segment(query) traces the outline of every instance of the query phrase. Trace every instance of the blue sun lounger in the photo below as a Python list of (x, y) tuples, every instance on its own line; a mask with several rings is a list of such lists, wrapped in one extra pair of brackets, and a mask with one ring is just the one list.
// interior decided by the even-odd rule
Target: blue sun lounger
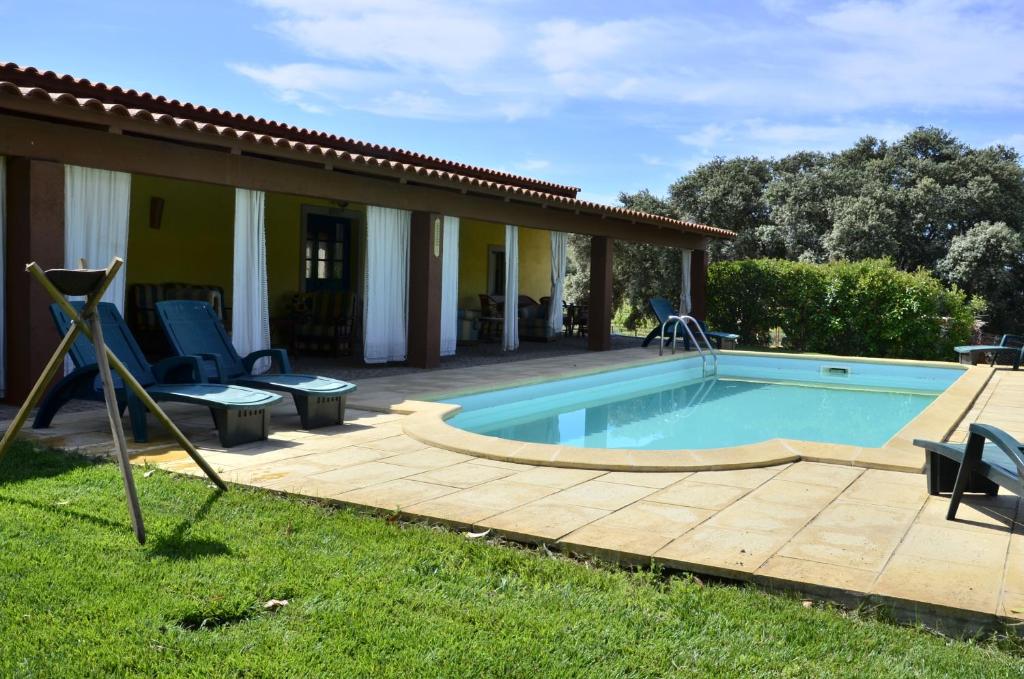
[(1018, 335), (1004, 334), (998, 345), (968, 345), (955, 347), (954, 351), (963, 357), (967, 357), (972, 364), (976, 364), (978, 359), (987, 354), (991, 354), (991, 364), (995, 365), (1000, 357), (1010, 358), (1014, 370), (1018, 370), (1024, 357), (1024, 338)]
[(970, 425), (968, 442), (964, 444), (918, 440), (914, 440), (914, 445), (925, 449), (929, 493), (936, 495), (942, 492), (952, 491), (951, 501), (947, 516), (948, 521), (954, 519), (964, 492), (980, 492), (995, 496), (1000, 486), (1019, 496), (1024, 495), (1024, 446), (1005, 431), (992, 426), (976, 423)]
[[(347, 396), (356, 390), (356, 385), (332, 378), (291, 373), (290, 362), (284, 349), (271, 349), (255, 351), (243, 358), (239, 356), (218, 316), (209, 303), (189, 300), (162, 301), (156, 304), (158, 318), (173, 349), (178, 355), (194, 355), (203, 359), (206, 377), (214, 382), (235, 384), (292, 394), (304, 430), (343, 423)], [(265, 375), (253, 375), (252, 370), (257, 359), (270, 358), (279, 372)]]
[[(148, 362), (116, 306), (110, 303), (100, 303), (97, 308), (102, 324), (105, 343), (136, 379), (155, 400), (188, 403), (209, 408), (217, 428), (221, 445), (227, 447), (267, 439), (269, 432), (269, 407), (282, 399), (278, 395), (250, 388), (207, 383), (203, 377), (200, 359), (193, 356), (182, 356), (166, 359), (153, 365)], [(73, 399), (104, 401), (93, 344), (81, 333), (69, 352), (76, 369), (55, 384), (43, 399), (33, 423), (33, 428), (47, 428), (60, 408)], [(148, 442), (146, 407), (121, 381), (115, 372), (116, 397), (121, 412), (128, 408), (135, 442)], [(50, 309), (59, 332), (64, 335), (71, 325), (70, 319), (57, 304), (51, 304)], [(71, 302), (80, 312), (84, 302)]]
[[(667, 321), (669, 317), (677, 314), (667, 299), (660, 297), (654, 297), (649, 300), (650, 307), (658, 320), (658, 324), (643, 341), (642, 346), (646, 347), (661, 334), (661, 326)], [(703, 320), (697, 320), (708, 339), (714, 341), (720, 350), (724, 341), (737, 342), (740, 336), (734, 333), (710, 331)], [(677, 334), (684, 340), (685, 348), (689, 349), (689, 339), (685, 332), (681, 331)], [(671, 342), (671, 333), (667, 336), (662, 338), (663, 343)], [(671, 325), (665, 331), (671, 332)]]

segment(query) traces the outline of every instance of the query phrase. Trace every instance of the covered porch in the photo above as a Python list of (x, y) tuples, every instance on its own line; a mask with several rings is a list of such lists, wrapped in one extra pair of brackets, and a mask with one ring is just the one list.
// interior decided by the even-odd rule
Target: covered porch
[[(613, 242), (622, 239), (692, 250), (693, 312), (701, 315), (707, 239), (733, 236), (726, 230), (582, 201), (577, 189), (286, 126), (72, 80), (10, 66), (0, 67), (0, 152), (6, 208), (5, 296), (19, 304), (5, 307), (4, 399), (16, 404), (27, 392), (57, 342), (44, 293), (31, 285), (21, 268), (31, 260), (46, 268), (77, 266), (80, 256), (99, 266), (118, 254), (127, 260), (124, 278), (107, 298), (121, 309), (148, 352), (162, 352), (152, 303), (169, 295), (201, 299), (216, 307), (240, 352), (288, 344), (320, 364), (397, 363), (413, 368), (434, 368), (461, 351), (487, 353), (490, 339), (507, 352), (523, 351), (520, 339), (606, 350), (611, 348)], [(551, 247), (572, 232), (591, 238), (590, 285), (585, 299), (557, 299), (558, 258)], [(296, 305), (318, 303), (310, 297), (331, 299), (327, 349), (297, 328)], [(566, 338), (562, 310), (573, 311), (573, 335), (584, 329), (584, 339)]]

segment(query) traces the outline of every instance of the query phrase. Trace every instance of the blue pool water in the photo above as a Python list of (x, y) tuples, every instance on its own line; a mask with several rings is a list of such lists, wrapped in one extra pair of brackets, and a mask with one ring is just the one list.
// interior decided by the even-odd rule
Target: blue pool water
[(689, 358), (600, 374), (444, 399), (463, 408), (447, 423), (467, 431), (513, 440), (585, 447), (659, 450), (716, 448), (754, 443), (774, 438), (880, 447), (962, 374), (962, 368), (736, 355), (720, 355), (717, 376), (703, 378), (700, 358)]

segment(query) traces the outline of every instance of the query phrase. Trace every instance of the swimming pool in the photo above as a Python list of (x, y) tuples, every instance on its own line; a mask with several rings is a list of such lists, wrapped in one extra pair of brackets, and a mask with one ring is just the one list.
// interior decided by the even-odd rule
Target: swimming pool
[(880, 447), (920, 413), (963, 374), (964, 368), (862, 361), (732, 354), (719, 355), (717, 374), (705, 377), (702, 359), (694, 357), (445, 399), (441, 402), (460, 405), (460, 409), (446, 424), (473, 433), (515, 441), (575, 447), (641, 450), (697, 450), (741, 446), (774, 439)]

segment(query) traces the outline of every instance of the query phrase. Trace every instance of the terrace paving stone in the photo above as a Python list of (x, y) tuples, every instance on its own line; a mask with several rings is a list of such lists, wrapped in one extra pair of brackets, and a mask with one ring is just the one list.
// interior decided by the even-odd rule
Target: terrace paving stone
[(828, 596), (836, 596), (832, 590), (863, 595), (869, 592), (877, 576), (876, 571), (786, 556), (780, 553), (773, 556), (755, 571), (755, 579), (777, 586), (781, 583), (795, 585), (803, 592)]
[(515, 474), (511, 470), (485, 465), (478, 464), (474, 461), (470, 461), (432, 470), (417, 474), (414, 479), (420, 481), (462, 488), (470, 488), (491, 481), (503, 478)]
[(416, 468), (398, 465), (393, 465), (378, 461), (372, 461), (364, 463), (318, 473), (313, 478), (320, 482), (329, 482), (334, 484), (334, 489), (327, 497), (335, 498), (339, 495), (349, 491), (413, 475), (420, 471)]
[(836, 501), (828, 507), (803, 529), (779, 551), (778, 556), (868, 571), (875, 573), (879, 572), (896, 549), (914, 518), (914, 511), (906, 509), (864, 505)]
[(457, 492), (458, 488), (416, 481), (408, 478), (403, 478), (366, 487), (336, 495), (334, 498), (346, 503), (388, 510), (400, 510), (408, 506)]
[(816, 513), (839, 495), (840, 489), (826, 486), (784, 480), (775, 478), (769, 481), (755, 489), (749, 494), (748, 498), (766, 502), (794, 506), (806, 507)]
[(841, 495), (844, 500), (886, 506), (919, 509), (928, 497), (925, 478), (920, 475), (913, 475), (917, 484), (894, 483), (889, 480), (880, 480), (873, 476), (869, 476), (869, 472), (879, 470), (867, 470), (864, 474), (851, 484)]
[(753, 468), (717, 471), (708, 471), (696, 472), (688, 480), (695, 483), (703, 483), (749, 489), (757, 488), (784, 470), (785, 467), (778, 466), (774, 467), (757, 467)]
[(535, 542), (539, 538), (543, 541), (553, 541), (608, 514), (608, 510), (572, 505), (555, 501), (549, 497), (479, 521), (479, 527), (495, 529), (505, 535), (522, 541)]
[[(1000, 593), (1001, 568), (983, 567), (944, 560), (936, 560), (898, 551), (888, 563), (876, 581), (871, 594), (901, 600), (927, 609), (938, 608), (958, 609), (971, 612), (993, 613), (999, 601)], [(948, 545), (949, 550), (954, 550), (956, 546)]]
[(651, 563), (653, 554), (670, 542), (673, 538), (661, 534), (603, 525), (600, 519), (574, 531), (559, 541), (562, 546), (572, 552), (590, 555), (615, 563), (646, 565)]
[(664, 488), (691, 475), (691, 473), (683, 472), (610, 472), (602, 477), (603, 481), (610, 483), (619, 483), (627, 485), (633, 485), (659, 489)]
[(997, 584), (1001, 580), (1001, 572), (1006, 561), (1009, 535), (1001, 531), (979, 532), (970, 532), (958, 529), (915, 523), (906, 534), (896, 553), (898, 557), (914, 557), (953, 564), (958, 564), (1000, 571), (1000, 576), (996, 577)]
[(714, 511), (702, 509), (648, 502), (642, 500), (613, 512), (595, 522), (590, 526), (611, 528), (641, 533), (655, 534), (670, 539), (677, 537), (714, 515)]
[(547, 488), (558, 489), (564, 489), (603, 475), (604, 471), (548, 467), (534, 467), (525, 471), (515, 474), (507, 480), (518, 483), (543, 486)]
[(721, 511), (705, 522), (703, 526), (736, 530), (746, 530), (790, 536), (794, 535), (818, 513), (819, 506), (803, 506), (796, 504), (783, 504), (761, 500), (749, 495)]
[(428, 449), (430, 446), (403, 434), (403, 435), (365, 442), (364, 446), (373, 449), (395, 453), (402, 453), (413, 452)]
[(549, 501), (554, 502), (613, 511), (629, 505), (638, 500), (651, 494), (655, 490), (641, 486), (607, 483), (602, 478), (584, 482), (550, 496)]
[(779, 480), (789, 481), (815, 485), (820, 485), (832, 488), (845, 488), (865, 472), (862, 468), (831, 464), (808, 462), (792, 465), (778, 474), (775, 478)]
[(1001, 494), (994, 497), (975, 495), (966, 495), (958, 508), (955, 520), (949, 521), (945, 518), (949, 507), (949, 496), (929, 496), (917, 519), (917, 523), (941, 527), (988, 533), (997, 532), (1009, 532), (1013, 527), (1018, 507), (1018, 497), (1011, 495)]
[(448, 522), (470, 527), (484, 519), (539, 499), (555, 492), (552, 488), (531, 484), (513, 482), (506, 479), (497, 480), (407, 507), (406, 511), (410, 514), (434, 518)]
[(423, 468), (433, 469), (451, 466), (459, 463), (472, 461), (479, 462), (479, 458), (441, 449), (428, 447), (423, 449), (399, 454), (387, 458), (388, 463)]
[(698, 483), (693, 482), (688, 478), (647, 497), (648, 501), (705, 509), (718, 510), (728, 506), (747, 493), (746, 489), (727, 486)]
[(788, 535), (783, 535), (700, 525), (667, 545), (654, 554), (655, 558), (675, 567), (726, 577), (736, 577), (745, 579), (764, 564), (788, 540)]

